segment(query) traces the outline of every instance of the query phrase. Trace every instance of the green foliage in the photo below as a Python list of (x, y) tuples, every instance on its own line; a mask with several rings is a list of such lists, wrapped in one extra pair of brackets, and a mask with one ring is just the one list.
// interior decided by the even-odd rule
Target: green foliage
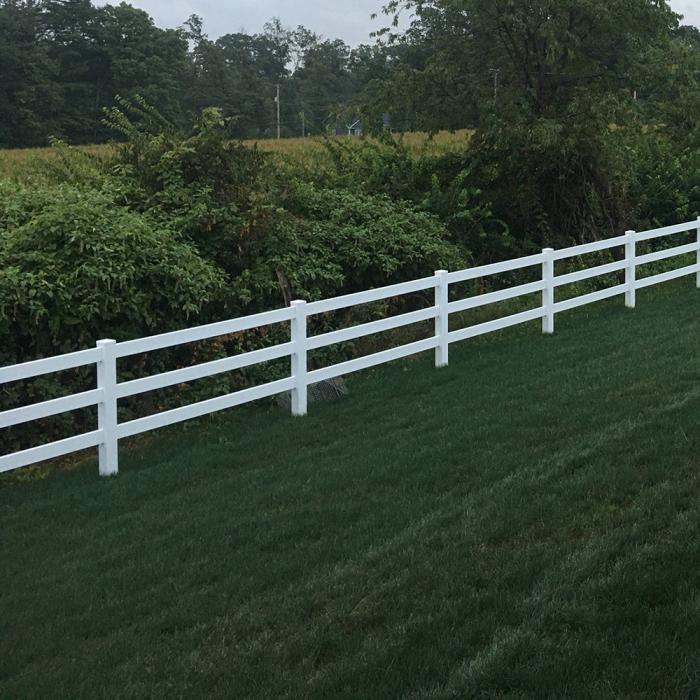
[[(9, 364), (91, 346), (100, 337), (126, 339), (280, 307), (293, 295), (313, 300), (428, 275), (439, 267), (461, 268), (467, 260), (439, 220), (404, 201), (337, 188), (323, 188), (274, 170), (268, 156), (226, 139), (226, 122), (219, 109), (205, 109), (189, 135), (183, 135), (142, 98), (124, 100), (107, 115), (111, 127), (120, 131), (126, 140), (108, 161), (93, 159), (57, 143), (59, 156), (46, 184), (25, 189), (8, 183), (0, 184), (0, 262), (5, 272), (0, 284), (0, 363)], [(273, 327), (121, 363), (120, 372), (125, 379), (251, 350), (287, 340), (288, 328)], [(125, 405), (126, 415), (158, 410), (254, 382), (275, 379), (287, 370), (275, 364), (209, 380)], [(12, 406), (91, 386), (87, 372), (79, 372), (71, 379), (56, 377), (14, 387), (3, 396), (3, 405)], [(89, 416), (54, 420), (43, 432), (57, 437), (71, 427), (87, 427)], [(335, 319), (318, 319), (319, 328), (327, 329), (377, 313), (377, 309), (360, 309)], [(316, 359), (347, 359), (354, 348), (341, 345)], [(25, 430), (6, 438), (17, 448), (35, 435)], [(69, 185), (50, 184), (62, 178)]]
[(0, 259), (3, 275), (0, 281), (0, 343), (4, 364), (84, 348), (102, 337), (131, 338), (191, 322), (217, 295), (222, 281), (220, 273), (209, 263), (201, 259), (190, 245), (179, 240), (169, 229), (160, 227), (149, 217), (136, 214), (118, 206), (105, 195), (62, 187), (27, 193), (5, 185), (0, 192)]
[(75, 143), (104, 141), (108, 135), (100, 122), (102, 109), (111, 105), (116, 94), (130, 95), (141, 94), (175, 121), (183, 121), (182, 76), (188, 71), (187, 41), (181, 31), (157, 28), (146, 13), (125, 3), (97, 7), (89, 0), (0, 0), (0, 146), (45, 145), (50, 136), (59, 136)]
[(471, 154), (467, 143), (460, 149), (444, 153), (434, 153), (428, 146), (417, 152), (402, 142), (386, 136), (377, 141), (361, 140), (355, 143), (327, 140), (326, 147), (330, 157), (331, 166), (320, 171), (315, 179), (319, 186), (330, 183), (336, 188), (366, 194), (381, 193), (396, 201), (406, 201), (418, 210), (432, 215), (446, 227), (452, 242), (460, 247), (464, 255), (478, 261), (506, 255), (513, 252), (513, 243), (503, 222), (494, 217), (488, 199), (484, 197), (477, 179), (473, 176)]
[(46, 43), (38, 40), (44, 29), (40, 4), (18, 2), (14, 0), (0, 0), (0, 147), (45, 145), (47, 134), (55, 133), (60, 128), (58, 114), (63, 106), (56, 78), (56, 66), (50, 57)]
[[(339, 176), (333, 188), (305, 182), (298, 173), (276, 172), (269, 157), (254, 148), (247, 148), (226, 139), (226, 123), (220, 110), (205, 110), (189, 136), (180, 136), (174, 131), (158, 132), (143, 121), (152, 114), (147, 105), (123, 103), (124, 111), (113, 109), (109, 121), (129, 138), (119, 149), (112, 167), (116, 175), (110, 187), (120, 201), (159, 220), (191, 240), (203, 257), (214, 262), (227, 276), (226, 310), (228, 314), (259, 311), (280, 305), (284, 300), (280, 285), (280, 270), (297, 297), (317, 298), (361, 290), (430, 273), (437, 267), (466, 259), (447, 241), (448, 235), (441, 223), (400, 199), (369, 194), (373, 181), (368, 178), (365, 190), (348, 188)], [(143, 116), (139, 124), (130, 113)]]
[[(140, 99), (136, 101), (120, 100), (121, 109), (112, 108), (106, 121), (127, 139), (118, 149), (112, 165), (114, 176), (110, 183), (110, 191), (129, 208), (146, 213), (191, 241), (202, 255), (223, 269), (230, 279), (239, 275), (256, 260), (261, 240), (266, 234), (271, 213), (271, 170), (266, 156), (255, 148), (247, 148), (226, 138), (226, 121), (219, 109), (205, 109), (195, 123), (189, 136), (182, 136), (146, 103)], [(242, 309), (233, 298), (229, 298), (229, 314)]]
[(634, 203), (630, 197), (630, 188), (638, 168), (641, 148), (646, 137), (629, 106), (614, 99), (582, 92), (572, 103), (564, 119), (534, 115), (513, 110), (502, 118), (494, 115), (488, 126), (480, 130), (473, 141), (471, 155), (475, 177), (491, 202), (496, 216), (508, 222), (511, 231), (523, 249), (540, 248), (546, 245), (563, 246), (616, 235), (635, 226)]
[[(408, 32), (389, 38), (397, 59), (385, 95), (398, 109), (408, 101), (420, 124), (433, 128), (450, 124), (450, 117), (435, 109), (429, 95), (444, 94), (441, 104), (452, 114), (467, 113), (470, 100), (479, 107), (479, 128), (467, 157), (471, 183), (482, 191), (496, 219), (504, 222), (520, 250), (592, 240), (636, 228), (653, 217), (648, 208), (659, 195), (649, 186), (651, 179), (664, 180), (661, 171), (655, 169), (651, 154), (661, 152), (671, 174), (667, 181), (656, 183), (667, 196), (674, 187), (687, 204), (662, 202), (656, 216), (670, 224), (679, 211), (693, 212), (695, 165), (689, 142), (695, 128), (700, 79), (700, 42), (696, 33), (677, 29), (678, 20), (665, 1), (633, 0), (497, 0), (487, 3), (476, 0), (400, 0), (388, 3), (387, 12), (414, 11)], [(681, 178), (680, 163), (693, 169)]]
[[(489, 2), (478, 0), (393, 0), (385, 7), (388, 13), (413, 12), (408, 32), (393, 39), (401, 70), (396, 72), (396, 80), (409, 88), (403, 92), (410, 97), (442, 94), (455, 113), (461, 105), (477, 102), (482, 108), (495, 98), (491, 71), (498, 71), (498, 103), (525, 106), (537, 114), (564, 111), (578, 90), (601, 88), (607, 91), (630, 90), (630, 80), (638, 77), (643, 58), (650, 48), (666, 46), (677, 21), (666, 0), (496, 0)], [(429, 125), (434, 100), (424, 99), (414, 105)], [(408, 75), (413, 81), (402, 83)]]
[(252, 295), (274, 288), (273, 271), (282, 269), (289, 279), (295, 296), (314, 300), (426, 276), (443, 267), (457, 268), (466, 264), (463, 252), (447, 241), (445, 229), (436, 218), (413, 209), (409, 204), (393, 201), (385, 195), (369, 195), (349, 192), (341, 189), (324, 189), (303, 183), (291, 190), (283, 201), (284, 211), (276, 223), (275, 231), (266, 242), (264, 250), (250, 277)]
[(105, 142), (112, 135), (101, 121), (102, 110), (114, 106), (116, 94), (132, 99), (141, 94), (172, 123), (184, 128), (192, 117), (212, 105), (221, 109), (227, 118), (227, 135), (238, 138), (272, 137), (277, 131), (277, 109), (274, 100), (278, 84), (281, 89), (281, 132), (286, 136), (304, 133), (322, 134), (334, 126), (337, 114), (341, 128), (356, 110), (353, 103), (368, 83), (386, 74), (386, 52), (380, 47), (361, 46), (353, 50), (340, 39), (325, 39), (306, 28), (288, 29), (276, 18), (267, 23), (262, 34), (232, 33), (211, 41), (203, 31), (203, 19), (192, 15), (179, 30), (157, 28), (147, 13), (126, 3), (99, 5), (91, 0), (0, 0), (0, 147), (43, 146), (54, 135), (73, 143)]
[(692, 146), (680, 144), (672, 138), (668, 138), (661, 132), (645, 136), (641, 145), (638, 162), (630, 189), (630, 196), (635, 205), (635, 221), (638, 230), (668, 225), (682, 221), (689, 221), (700, 215), (700, 150)]

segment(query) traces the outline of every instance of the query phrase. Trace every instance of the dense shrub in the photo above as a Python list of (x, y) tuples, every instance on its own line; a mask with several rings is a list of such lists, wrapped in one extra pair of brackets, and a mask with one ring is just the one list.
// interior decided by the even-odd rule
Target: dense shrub
[(436, 269), (443, 267), (454, 269), (465, 264), (466, 255), (448, 241), (445, 228), (436, 218), (416, 210), (407, 202), (396, 202), (383, 195), (370, 196), (341, 190), (321, 189), (308, 184), (300, 184), (285, 197), (274, 232), (268, 239), (258, 264), (251, 271), (250, 282), (260, 292), (275, 285), (272, 273), (281, 269), (288, 276), (294, 296), (317, 299), (413, 279), (431, 274)]
[[(201, 255), (221, 268), (229, 279), (233, 279), (257, 262), (261, 244), (267, 234), (274, 211), (274, 172), (268, 158), (257, 150), (230, 141), (227, 137), (226, 123), (218, 109), (206, 109), (196, 122), (190, 135), (182, 135), (161, 121), (147, 105), (121, 100), (123, 111), (115, 108), (110, 112), (109, 121), (113, 129), (121, 131), (126, 141), (118, 146), (111, 167), (110, 191), (125, 207), (147, 214), (192, 242)], [(236, 296), (227, 295), (227, 314), (234, 315), (243, 310)]]
[(450, 242), (447, 230), (436, 218), (420, 212), (412, 203), (345, 187), (328, 188), (291, 173), (278, 171), (269, 157), (255, 149), (228, 141), (225, 122), (217, 109), (205, 110), (190, 135), (185, 137), (165, 128), (147, 106), (123, 102), (124, 111), (112, 110), (109, 122), (129, 139), (119, 147), (112, 167), (115, 174), (112, 190), (123, 204), (163, 222), (193, 243), (201, 255), (220, 267), (227, 277), (226, 313), (230, 315), (259, 311), (281, 305), (285, 300), (284, 279), (290, 284), (294, 294), (312, 299), (365, 289), (430, 273), (436, 266), (460, 264), (465, 259)]
[(491, 206), (472, 173), (473, 166), (468, 141), (461, 148), (440, 152), (427, 147), (417, 152), (398, 140), (387, 136), (379, 141), (360, 140), (356, 142), (326, 140), (330, 165), (315, 176), (311, 173), (303, 173), (320, 185), (365, 194), (384, 194), (393, 200), (410, 202), (416, 209), (431, 214), (444, 224), (452, 241), (477, 262), (481, 262), (505, 256), (514, 251), (514, 242), (509, 234), (507, 225), (493, 215)]
[(222, 284), (222, 276), (212, 264), (201, 259), (190, 245), (147, 217), (118, 206), (103, 194), (64, 187), (26, 192), (4, 186), (0, 192), (0, 267), (4, 270), (0, 282), (0, 345), (3, 362), (18, 361), (77, 349), (93, 344), (99, 337), (130, 338), (191, 323), (216, 296)]
[(631, 197), (635, 204), (635, 222), (638, 230), (658, 227), (691, 220), (700, 214), (700, 149), (697, 144), (676, 142), (664, 134), (646, 135), (640, 150), (639, 164), (631, 189)]

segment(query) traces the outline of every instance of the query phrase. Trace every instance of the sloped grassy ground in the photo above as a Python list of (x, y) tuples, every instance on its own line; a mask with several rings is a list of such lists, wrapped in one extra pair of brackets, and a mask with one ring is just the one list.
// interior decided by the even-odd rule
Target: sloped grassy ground
[(536, 324), (453, 346), (450, 368), (436, 372), (428, 355), (353, 377), (351, 398), (313, 407), (308, 418), (295, 420), (273, 407), (241, 408), (209, 422), (161, 433), (142, 446), (122, 450), (121, 476), (100, 481), (94, 463), (27, 484), (4, 481), (0, 493), (0, 698), (464, 698), (468, 697), (695, 698), (700, 690), (700, 294), (688, 282), (640, 293), (636, 312), (612, 301), (558, 317), (555, 337), (542, 337)]

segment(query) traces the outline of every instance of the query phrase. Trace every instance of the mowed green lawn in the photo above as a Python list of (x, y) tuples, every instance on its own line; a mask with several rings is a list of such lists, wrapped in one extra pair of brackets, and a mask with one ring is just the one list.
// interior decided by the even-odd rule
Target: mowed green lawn
[(122, 450), (120, 477), (100, 481), (94, 463), (31, 483), (5, 483), (0, 490), (0, 698), (388, 698), (435, 699), (482, 697), (698, 698), (700, 689), (700, 295), (689, 281), (639, 293), (637, 311), (625, 310), (620, 300), (557, 316), (557, 335), (544, 338), (535, 324), (452, 346), (451, 367), (436, 372), (428, 355), (352, 377), (350, 398), (312, 407), (307, 419), (295, 419), (270, 406), (239, 409), (210, 421), (161, 433), (140, 447)]

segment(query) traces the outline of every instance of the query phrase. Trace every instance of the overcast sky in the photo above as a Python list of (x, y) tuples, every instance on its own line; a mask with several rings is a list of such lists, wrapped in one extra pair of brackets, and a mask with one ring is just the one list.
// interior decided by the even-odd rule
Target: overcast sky
[[(386, 19), (380, 12), (384, 0), (127, 0), (133, 5), (147, 11), (160, 27), (178, 27), (192, 14), (197, 14), (204, 18), (206, 31), (212, 39), (224, 34), (243, 30), (249, 33), (261, 32), (264, 23), (272, 17), (280, 17), (284, 25), (294, 27), (300, 24), (329, 38), (341, 38), (352, 46), (362, 43), (370, 43), (370, 33), (386, 24)], [(674, 10), (685, 15), (685, 23), (700, 25), (700, 0), (670, 0)], [(373, 20), (369, 19), (372, 13), (377, 13), (380, 18)], [(115, 4), (118, 0), (110, 0), (110, 4)], [(107, 4), (102, 0), (97, 4)]]

